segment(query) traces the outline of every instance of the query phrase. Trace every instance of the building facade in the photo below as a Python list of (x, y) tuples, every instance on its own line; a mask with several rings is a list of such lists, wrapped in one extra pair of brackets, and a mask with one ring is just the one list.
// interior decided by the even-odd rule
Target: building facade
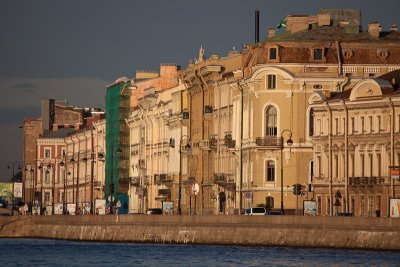
[(318, 214), (323, 215), (330, 215), (342, 212), (348, 212), (358, 216), (389, 216), (389, 198), (398, 198), (399, 180), (390, 178), (391, 168), (400, 166), (400, 95), (398, 91), (394, 91), (393, 86), (399, 86), (386, 80), (375, 78), (367, 78), (360, 81), (350, 90), (340, 93), (329, 98), (317, 93), (311, 96), (309, 101), (312, 107), (314, 128), (313, 135), (315, 168), (314, 179), (314, 198), (317, 202)]

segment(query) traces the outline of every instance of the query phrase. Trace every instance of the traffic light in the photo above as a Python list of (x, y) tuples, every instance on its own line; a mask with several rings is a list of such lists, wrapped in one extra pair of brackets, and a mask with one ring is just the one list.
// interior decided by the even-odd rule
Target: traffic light
[(296, 195), (300, 195), (301, 193), (302, 185), (300, 184), (294, 184), (293, 187), (293, 194)]

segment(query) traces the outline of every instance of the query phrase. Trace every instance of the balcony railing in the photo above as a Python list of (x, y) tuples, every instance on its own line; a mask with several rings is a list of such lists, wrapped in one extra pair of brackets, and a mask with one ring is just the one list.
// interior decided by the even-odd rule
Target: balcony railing
[(385, 180), (385, 178), (383, 177), (349, 177), (349, 185), (354, 186), (364, 186), (373, 185), (384, 184)]
[(281, 137), (271, 136), (267, 136), (265, 137), (257, 137), (256, 140), (256, 144), (257, 146), (268, 147), (281, 147), (282, 145), (282, 139)]

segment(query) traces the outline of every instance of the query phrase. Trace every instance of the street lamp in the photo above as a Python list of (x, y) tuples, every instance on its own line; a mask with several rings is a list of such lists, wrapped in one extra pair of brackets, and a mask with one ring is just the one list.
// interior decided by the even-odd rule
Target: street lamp
[(7, 169), (11, 169), (12, 167), (12, 179), (11, 177), (12, 185), (12, 210), (14, 210), (15, 204), (14, 188), (15, 178), (15, 165), (18, 165), (18, 170), (21, 170), (21, 163), (17, 161), (13, 162), (9, 162), (7, 166)]
[[(91, 190), (90, 194), (91, 204), (91, 214), (95, 214), (94, 204), (94, 168), (95, 158), (96, 152), (95, 154), (96, 148), (101, 150), (97, 153), (97, 157), (100, 161), (104, 159), (104, 154), (103, 149), (101, 146), (97, 145), (93, 147), (91, 154), (92, 159), (91, 166), (91, 186), (90, 190)], [(97, 179), (98, 177), (98, 172), (97, 174)]]
[(293, 142), (291, 138), (292, 136), (292, 132), (288, 129), (286, 129), (281, 132), (281, 155), (280, 159), (281, 163), (281, 214), (284, 215), (284, 209), (283, 190), (283, 157), (284, 141), (283, 134), (286, 132), (290, 133), (289, 134), (289, 138), (287, 141), (287, 145), (290, 146), (294, 143)]
[(179, 150), (180, 156), (180, 166), (179, 175), (178, 194), (178, 214), (181, 215), (182, 215), (181, 202), (182, 181), (182, 142), (185, 137), (187, 140), (187, 145), (186, 143), (184, 152), (185, 150), (188, 154), (190, 152), (191, 148), (190, 143), (189, 145), (190, 139), (187, 135), (183, 135), (180, 140), (180, 146)]

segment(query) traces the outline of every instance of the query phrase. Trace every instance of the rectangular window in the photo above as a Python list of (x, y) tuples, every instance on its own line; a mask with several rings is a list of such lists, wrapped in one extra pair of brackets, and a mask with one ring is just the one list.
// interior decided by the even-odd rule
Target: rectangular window
[(338, 118), (335, 118), (335, 126), (334, 127), (335, 131), (335, 135), (338, 135), (339, 133), (339, 125)]
[(354, 214), (352, 215), (355, 215), (355, 197), (353, 196), (351, 196), (351, 199), (350, 212)]
[(47, 169), (44, 173), (44, 183), (50, 183), (50, 171), (48, 170)]
[(381, 196), (376, 196), (376, 210), (379, 211), (381, 210)]
[(335, 163), (334, 170), (334, 178), (337, 178), (338, 176), (338, 170), (339, 172), (338, 168), (339, 166), (338, 155), (334, 155), (334, 165)]
[(360, 198), (360, 215), (365, 215), (365, 198), (366, 197), (362, 196)]
[(345, 133), (347, 128), (346, 125), (346, 120), (344, 117), (342, 120), (342, 124), (343, 128), (342, 126), (343, 132), (344, 133)]
[(373, 196), (368, 196), (368, 216), (372, 216), (373, 212)]
[(322, 54), (322, 49), (314, 49), (314, 60), (322, 60), (323, 52)]
[(321, 207), (322, 205), (321, 200), (321, 196), (318, 196), (317, 199), (317, 210), (318, 208), (317, 214), (321, 215)]
[(322, 124), (321, 119), (317, 119), (317, 125), (319, 133), (319, 135), (322, 135), (323, 133)]
[(269, 59), (274, 60), (275, 60), (277, 56), (277, 52), (276, 48), (270, 48), (269, 51)]
[(51, 157), (51, 150), (46, 148), (44, 152), (45, 152), (44, 155), (45, 158), (48, 159)]
[(50, 201), (50, 192), (45, 192), (44, 195), (44, 202), (49, 203)]
[(275, 89), (276, 87), (276, 75), (268, 75), (267, 78), (267, 89)]
[(381, 154), (377, 154), (377, 158), (378, 170), (377, 176), (380, 177), (381, 177)]
[(353, 117), (351, 117), (351, 134), (354, 134), (355, 132), (355, 118)]
[(364, 177), (364, 170), (365, 166), (364, 161), (364, 156), (362, 153), (360, 156), (360, 161), (361, 165), (360, 163), (361, 170), (360, 174), (362, 174), (359, 176)]
[(322, 165), (321, 156), (317, 156), (317, 162), (318, 166), (317, 173), (319, 178), (321, 178), (322, 169)]
[(377, 116), (377, 132), (380, 133), (381, 131), (381, 116)]
[(326, 213), (328, 215), (332, 215), (330, 214), (330, 210), (331, 202), (330, 204), (331, 199), (330, 201), (330, 196), (327, 196), (327, 200)]
[(351, 165), (351, 172), (350, 170), (351, 177), (355, 177), (355, 158), (354, 154), (352, 154), (350, 155)]
[(400, 132), (400, 115), (397, 115), (397, 132)]
[(266, 168), (267, 172), (266, 173), (266, 177), (265, 181), (268, 182), (274, 182), (275, 180), (275, 162), (270, 160), (271, 161), (266, 161)]
[(364, 117), (361, 117), (361, 133), (362, 135), (365, 131), (365, 121)]
[(369, 116), (369, 132), (372, 133), (373, 131), (373, 121), (372, 116)]
[(369, 177), (372, 177), (373, 175), (373, 155), (371, 154), (368, 155), (369, 159), (369, 168), (370, 166), (369, 171), (370, 171), (369, 173)]

